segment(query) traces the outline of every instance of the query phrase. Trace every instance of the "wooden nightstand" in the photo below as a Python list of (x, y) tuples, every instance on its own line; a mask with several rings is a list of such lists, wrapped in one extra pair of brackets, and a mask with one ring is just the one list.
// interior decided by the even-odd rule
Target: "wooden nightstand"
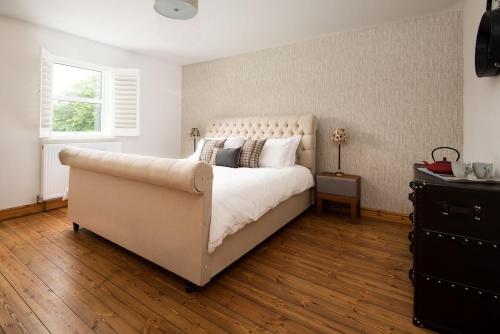
[(317, 174), (316, 197), (316, 211), (318, 215), (321, 214), (324, 200), (349, 204), (350, 208), (351, 219), (355, 221), (360, 215), (361, 181), (361, 177), (356, 175), (351, 175), (345, 174), (342, 176), (338, 176), (333, 173), (324, 172), (318, 175)]

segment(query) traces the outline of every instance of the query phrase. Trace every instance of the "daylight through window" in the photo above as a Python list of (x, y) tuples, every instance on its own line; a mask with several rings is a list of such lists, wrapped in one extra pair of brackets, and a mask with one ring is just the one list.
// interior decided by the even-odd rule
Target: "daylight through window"
[(89, 69), (57, 63), (54, 63), (53, 68), (53, 92), (52, 90), (53, 105), (52, 132), (66, 134), (71, 133), (98, 133), (102, 132), (102, 122), (104, 109), (103, 98), (103, 72), (97, 70)]

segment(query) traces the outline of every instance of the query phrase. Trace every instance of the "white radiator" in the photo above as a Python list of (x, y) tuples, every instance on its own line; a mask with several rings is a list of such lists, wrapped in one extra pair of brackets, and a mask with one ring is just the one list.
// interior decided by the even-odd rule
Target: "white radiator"
[(63, 148), (71, 146), (114, 152), (121, 152), (122, 147), (120, 142), (94, 142), (90, 143), (68, 143), (46, 144), (42, 144), (41, 164), (42, 168), (41, 175), (41, 200), (46, 200), (63, 197), (67, 189), (69, 178), (69, 167), (62, 165), (59, 160), (59, 153)]

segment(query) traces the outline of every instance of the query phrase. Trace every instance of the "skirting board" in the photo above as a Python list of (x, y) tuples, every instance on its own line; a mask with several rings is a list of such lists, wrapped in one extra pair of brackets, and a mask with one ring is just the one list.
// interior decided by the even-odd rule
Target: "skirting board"
[(50, 200), (39, 203), (35, 203), (18, 207), (5, 209), (0, 211), (0, 221), (19, 217), (31, 214), (38, 213), (58, 208), (67, 207), (69, 201), (60, 199), (53, 199), (55, 200)]
[(388, 211), (381, 210), (369, 208), (361, 208), (361, 217), (370, 219), (374, 219), (384, 221), (405, 224), (412, 224), (407, 214), (396, 213)]
[[(68, 206), (68, 200), (56, 199), (55, 200), (51, 200), (40, 203), (35, 203), (23, 206), (1, 210), (0, 211), (0, 221), (19, 217), (32, 214)], [(412, 224), (407, 215), (381, 210), (369, 208), (361, 208), (361, 217), (371, 219), (404, 224)]]

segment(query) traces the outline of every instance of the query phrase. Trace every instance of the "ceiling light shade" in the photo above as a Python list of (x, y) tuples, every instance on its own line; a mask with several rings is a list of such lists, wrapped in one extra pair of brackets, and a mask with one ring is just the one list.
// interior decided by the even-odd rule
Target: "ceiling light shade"
[(198, 9), (198, 0), (155, 0), (154, 9), (161, 15), (169, 18), (182, 20), (186, 20), (192, 18), (197, 15)]

